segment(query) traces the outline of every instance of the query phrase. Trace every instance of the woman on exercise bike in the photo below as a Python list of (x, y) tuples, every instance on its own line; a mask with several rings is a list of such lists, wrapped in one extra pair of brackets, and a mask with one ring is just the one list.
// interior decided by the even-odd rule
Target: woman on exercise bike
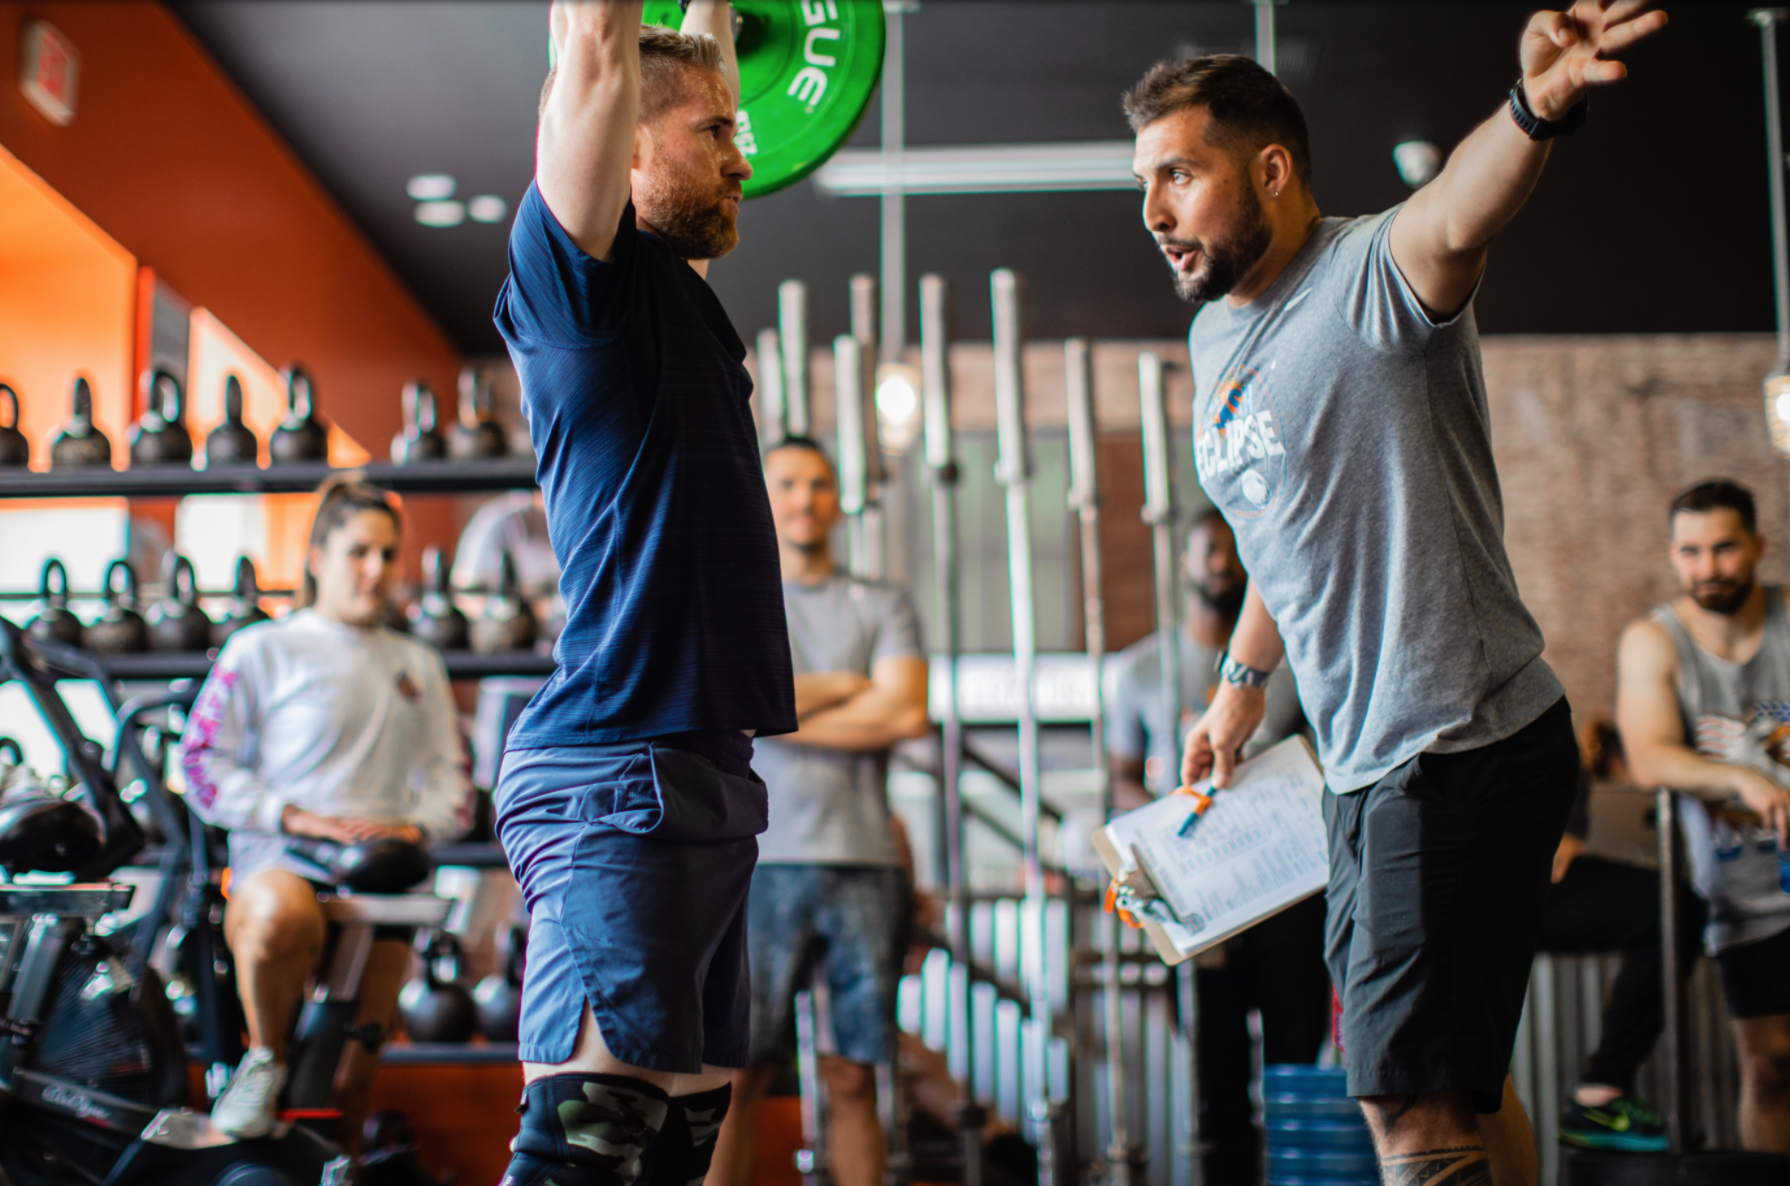
[[(231, 880), (224, 929), (233, 957), (251, 1046), (211, 1113), (216, 1128), (245, 1139), (268, 1133), (286, 1076), (286, 1048), (307, 979), (317, 970), (326, 934), (325, 916), (316, 896), (320, 868), (287, 850), (288, 837), (307, 836), (348, 844), (386, 837), (429, 844), (465, 830), (470, 791), (445, 665), (436, 650), (381, 625), (398, 572), (401, 515), (386, 493), (363, 483), (326, 483), (309, 538), (303, 586), (294, 613), (281, 620), (247, 627), (230, 637), (198, 698), (183, 739), (188, 802), (207, 822), (229, 830)], [(376, 941), (361, 984), (359, 1024), (390, 1025), (410, 953), (403, 942)], [(351, 1041), (336, 1080), (344, 1142), (355, 1148), (378, 1056)]]

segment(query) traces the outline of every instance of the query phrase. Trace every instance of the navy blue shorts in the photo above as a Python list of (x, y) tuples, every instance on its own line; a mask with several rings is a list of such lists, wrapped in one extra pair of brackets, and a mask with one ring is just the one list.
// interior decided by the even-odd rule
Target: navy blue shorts
[(531, 915), (520, 1024), (520, 1059), (554, 1065), (572, 1058), (584, 1007), (588, 1002), (610, 1054), (634, 1066), (670, 1073), (698, 1073), (704, 1064), (734, 1068), (747, 1064), (750, 995), (746, 940), (748, 891), (767, 814), (766, 791), (746, 762), (717, 761), (657, 740), (509, 751), (505, 756), (495, 799), (497, 832)]
[(889, 1060), (902, 951), (912, 902), (906, 875), (898, 866), (763, 864), (752, 877), (750, 942), (752, 983), (751, 1060), (755, 1065), (783, 1061), (794, 1051), (794, 993), (808, 986), (816, 964), (824, 970), (834, 1051), (851, 1062), (875, 1065)]

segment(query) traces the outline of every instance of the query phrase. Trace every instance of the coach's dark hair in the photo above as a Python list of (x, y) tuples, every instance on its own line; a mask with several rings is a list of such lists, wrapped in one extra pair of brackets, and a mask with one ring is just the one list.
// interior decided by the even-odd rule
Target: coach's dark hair
[(1203, 106), (1209, 111), (1208, 140), (1226, 150), (1253, 155), (1271, 144), (1279, 144), (1289, 152), (1297, 178), (1309, 189), (1312, 181), (1307, 125), (1299, 104), (1288, 88), (1252, 59), (1235, 54), (1219, 54), (1178, 61), (1157, 62), (1122, 98), (1123, 109), (1134, 132), (1180, 110)]
[(361, 481), (356, 474), (331, 476), (319, 489), (321, 497), (312, 525), (303, 566), (303, 577), (297, 600), (297, 608), (306, 608), (315, 602), (317, 591), (315, 579), (310, 569), (309, 549), (324, 545), (330, 535), (355, 515), (364, 511), (377, 511), (388, 515), (397, 529), (402, 530), (402, 517), (389, 492)]
[(1752, 491), (1739, 483), (1723, 477), (1705, 481), (1683, 492), (1674, 499), (1671, 505), (1669, 520), (1683, 512), (1704, 513), (1719, 508), (1735, 510), (1748, 534), (1757, 534), (1756, 504)]
[(790, 448), (804, 449), (817, 454), (828, 465), (829, 469), (836, 469), (831, 457), (819, 441), (806, 435), (792, 434), (783, 437), (764, 451), (767, 462), (771, 454), (783, 449)]

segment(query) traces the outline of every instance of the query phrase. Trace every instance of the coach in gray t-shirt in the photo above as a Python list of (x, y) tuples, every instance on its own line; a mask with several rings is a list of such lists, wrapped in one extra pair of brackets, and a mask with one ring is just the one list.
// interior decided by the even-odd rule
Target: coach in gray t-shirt
[(1157, 64), (1125, 97), (1145, 222), (1170, 266), (1179, 296), (1200, 307), (1190, 334), (1195, 459), (1203, 488), (1234, 530), (1250, 582), (1213, 702), (1188, 735), (1182, 781), (1212, 773), (1221, 786), (1265, 712), (1263, 685), (1283, 657), (1292, 665), (1333, 794), (1325, 797), (1330, 863), (1326, 927), (1327, 965), (1341, 997), (1349, 1094), (1362, 1098), (1385, 1176), (1484, 1186), (1531, 1172), (1534, 1142), (1507, 1078), (1553, 857), (1576, 791), (1579, 756), (1561, 686), (1541, 658), (1543, 638), (1521, 601), (1502, 542), (1503, 520), (1472, 302), (1493, 239), (1520, 209), (1544, 168), (1552, 136), (1583, 121), (1588, 85), (1623, 77), (1611, 55), (1665, 23), (1634, 4), (1536, 14), (1520, 44), (1522, 76), (1501, 108), (1459, 144), (1442, 172), (1397, 209), (1365, 219), (1323, 219), (1312, 191), (1308, 128), (1292, 92), (1258, 64), (1230, 54)]
[(832, 1176), (837, 1186), (882, 1186), (885, 1144), (876, 1109), (876, 1066), (894, 1058), (892, 1024), (900, 967), (900, 949), (911, 909), (910, 863), (887, 804), (888, 751), (895, 743), (927, 733), (927, 666), (911, 605), (904, 592), (839, 572), (830, 552), (830, 536), (841, 517), (835, 470), (819, 445), (805, 438), (788, 438), (766, 454), (765, 475), (781, 561), (798, 721), (796, 733), (757, 740), (752, 766), (767, 787), (769, 814), (749, 897), (748, 940), (752, 986), (750, 1065), (734, 1075), (734, 1101), (717, 1148), (715, 1182), (750, 1182), (754, 1166), (758, 1106), (779, 1069), (793, 1053), (793, 997), (816, 974), (827, 983), (832, 1034), (823, 1036), (820, 1070), (828, 1089)]

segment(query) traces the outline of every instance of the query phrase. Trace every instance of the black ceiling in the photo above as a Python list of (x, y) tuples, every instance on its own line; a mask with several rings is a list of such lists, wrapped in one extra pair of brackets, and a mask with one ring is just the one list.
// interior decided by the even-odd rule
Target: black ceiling
[[(418, 172), (454, 174), (462, 196), (492, 192), (515, 204), (531, 178), (534, 110), (546, 57), (546, 3), (176, 0), (173, 7), (345, 208), (465, 352), (500, 350), (488, 313), (506, 269), (503, 224), (430, 229), (415, 224), (404, 182)], [(1759, 38), (1740, 4), (1670, 4), (1671, 28), (1627, 56), (1634, 78), (1596, 96), (1587, 128), (1560, 146), (1538, 193), (1498, 246), (1477, 308), (1488, 333), (1764, 331), (1773, 327)], [(1253, 14), (1245, 3), (926, 0), (907, 19), (908, 141), (915, 145), (1124, 138), (1116, 96), (1157, 57), (1250, 46)], [(1509, 3), (1356, 3), (1299, 0), (1278, 9), (1283, 75), (1301, 98), (1312, 129), (1318, 198), (1327, 214), (1383, 210), (1405, 194), (1389, 155), (1395, 142), (1428, 138), (1448, 147), (1499, 105), (1517, 70), (1515, 49), (1529, 6)], [(1030, 336), (1175, 337), (1189, 320), (1139, 222), (1135, 192), (909, 198), (910, 276), (939, 270), (957, 283), (961, 335), (987, 337), (986, 273), (1006, 265), (1028, 275)], [(742, 247), (712, 270), (712, 280), (744, 335), (774, 322), (776, 283), (797, 276), (812, 286), (816, 341), (846, 329), (848, 276), (878, 267), (878, 206), (871, 198), (826, 199), (805, 182), (745, 207)], [(876, 104), (852, 143), (874, 147), (879, 137)]]

